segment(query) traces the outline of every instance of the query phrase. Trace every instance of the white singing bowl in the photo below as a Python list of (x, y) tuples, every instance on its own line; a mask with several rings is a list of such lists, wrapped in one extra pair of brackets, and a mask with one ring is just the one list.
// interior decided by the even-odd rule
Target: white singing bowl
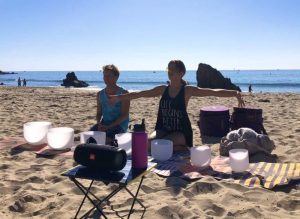
[(232, 149), (230, 150), (229, 151), (229, 157), (230, 165), (232, 169), (232, 171), (237, 172), (242, 172), (246, 171), (249, 167), (249, 157), (248, 150), (244, 149)]
[(74, 144), (74, 130), (73, 128), (65, 127), (56, 127), (58, 128), (53, 128), (49, 129), (47, 136), (48, 146), (56, 150), (60, 150), (68, 148), (71, 148)]
[(105, 145), (106, 139), (106, 132), (96, 131), (88, 131), (80, 133), (80, 143), (85, 144), (83, 143), (87, 143), (87, 140), (91, 137), (95, 139), (96, 140), (96, 144)]
[(199, 167), (205, 167), (210, 165), (211, 161), (211, 151), (210, 147), (206, 146), (200, 146), (198, 147), (194, 147), (190, 148), (191, 157), (191, 161), (192, 165)]
[(23, 125), (23, 132), (24, 138), (28, 144), (37, 145), (47, 143), (47, 133), (50, 128), (51, 128), (52, 124), (51, 122), (43, 121), (36, 121), (32, 122), (28, 122)]
[(132, 133), (119, 133), (121, 134), (117, 134), (116, 133), (115, 138), (118, 142), (118, 147), (124, 149), (126, 151), (127, 155), (131, 155), (132, 143)]
[(151, 156), (155, 159), (159, 161), (165, 161), (171, 158), (173, 153), (173, 142), (169, 140), (163, 139), (156, 139), (151, 141)]

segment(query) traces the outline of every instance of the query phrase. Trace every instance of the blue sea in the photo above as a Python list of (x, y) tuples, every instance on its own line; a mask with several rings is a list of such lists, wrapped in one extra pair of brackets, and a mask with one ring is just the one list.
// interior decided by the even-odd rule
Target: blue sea
[[(230, 78), (232, 82), (239, 86), (243, 91), (247, 91), (250, 83), (252, 86), (253, 92), (285, 92), (300, 93), (300, 70), (224, 70), (220, 72), (226, 77)], [(68, 72), (66, 71), (17, 71), (18, 74), (14, 74), (0, 75), (0, 83), (2, 82), (7, 86), (16, 86), (18, 77), (22, 79), (26, 78), (28, 87), (60, 87), (63, 80)], [(167, 71), (122, 71), (118, 83), (121, 86), (131, 91), (148, 89), (161, 84), (165, 84), (168, 80)], [(86, 82), (90, 85), (87, 89), (100, 89), (105, 86), (103, 80), (101, 71), (75, 71), (77, 78)], [(184, 78), (186, 80), (192, 85), (197, 85), (196, 74), (196, 70), (187, 71), (187, 72)]]

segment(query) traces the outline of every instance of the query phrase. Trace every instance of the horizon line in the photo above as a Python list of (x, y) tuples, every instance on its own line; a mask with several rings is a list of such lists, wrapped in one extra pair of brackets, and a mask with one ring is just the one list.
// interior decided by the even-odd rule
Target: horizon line
[[(273, 70), (271, 71), (278, 70), (300, 70), (300, 68), (277, 68), (272, 69), (268, 68), (262, 69), (219, 69), (212, 67), (213, 68), (218, 70), (219, 71), (252, 71), (259, 70), (264, 71)], [(69, 72), (86, 71), (94, 71), (102, 72), (102, 70), (12, 70), (4, 71), (0, 69), (0, 72), (21, 72), (32, 71), (30, 72), (36, 71), (34, 72), (41, 71), (58, 71)], [(165, 71), (167, 70), (152, 70), (146, 69), (140, 70), (142, 69), (137, 70), (123, 69), (124, 70), (120, 70), (120, 72), (125, 71), (146, 71), (153, 72), (160, 71), (158, 72)], [(185, 71), (196, 71), (199, 69), (188, 69)]]

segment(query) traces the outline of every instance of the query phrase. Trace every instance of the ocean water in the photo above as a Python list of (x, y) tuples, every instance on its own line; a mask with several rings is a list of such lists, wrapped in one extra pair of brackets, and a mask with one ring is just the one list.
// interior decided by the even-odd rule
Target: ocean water
[[(230, 78), (232, 82), (239, 86), (243, 91), (247, 91), (250, 83), (252, 86), (253, 92), (277, 92), (275, 93), (285, 92), (300, 93), (300, 70), (224, 70), (220, 72), (226, 77)], [(21, 79), (26, 78), (28, 87), (60, 87), (63, 79), (64, 79), (68, 71), (22, 71), (15, 74), (0, 75), (0, 83), (2, 82), (7, 86), (17, 86), (17, 80), (19, 76)], [(148, 89), (161, 84), (165, 84), (168, 80), (167, 71), (122, 71), (118, 83), (119, 85), (131, 91)], [(95, 89), (97, 90), (103, 88), (105, 85), (103, 81), (102, 73), (98, 71), (75, 71), (77, 78), (86, 82), (90, 85), (87, 89)], [(192, 85), (197, 85), (196, 74), (196, 70), (187, 72), (183, 79), (187, 80)]]

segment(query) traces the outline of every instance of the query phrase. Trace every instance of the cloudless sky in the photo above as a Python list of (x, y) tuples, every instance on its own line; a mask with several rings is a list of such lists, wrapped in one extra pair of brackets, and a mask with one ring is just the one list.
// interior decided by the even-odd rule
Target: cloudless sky
[(300, 69), (300, 1), (296, 0), (0, 0), (0, 69), (4, 71), (15, 70), (98, 70), (105, 64), (115, 63), (121, 70), (164, 70), (171, 59), (182, 59), (188, 69), (197, 69), (199, 63), (207, 63), (218, 69)]

